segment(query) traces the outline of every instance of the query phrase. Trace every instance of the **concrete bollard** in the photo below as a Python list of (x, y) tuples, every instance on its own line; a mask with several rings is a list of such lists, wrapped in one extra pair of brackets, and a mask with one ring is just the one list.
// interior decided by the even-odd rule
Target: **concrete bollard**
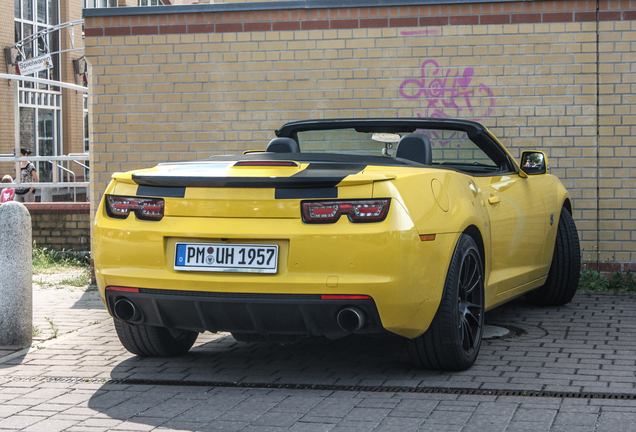
[(43, 202), (52, 202), (53, 200), (53, 188), (47, 187), (43, 187), (41, 190), (41, 196), (40, 201)]
[(0, 346), (24, 347), (31, 345), (32, 339), (32, 230), (30, 213), (24, 205), (18, 202), (8, 202), (0, 205)]

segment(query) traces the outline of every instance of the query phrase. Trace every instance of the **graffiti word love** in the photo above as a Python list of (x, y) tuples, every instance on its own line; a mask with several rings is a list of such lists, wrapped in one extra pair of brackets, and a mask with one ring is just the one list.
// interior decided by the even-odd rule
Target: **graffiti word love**
[[(490, 88), (482, 83), (478, 84), (474, 83), (474, 68), (466, 67), (461, 71), (457, 69), (443, 71), (435, 60), (429, 59), (422, 63), (421, 70), (421, 78), (412, 78), (404, 80), (399, 87), (399, 95), (408, 100), (425, 99), (424, 117), (446, 118), (457, 117), (467, 118), (472, 120), (479, 121), (486, 117), (491, 115), (495, 102), (494, 95)], [(456, 132), (444, 139), (434, 132), (434, 136), (430, 136), (435, 147), (435, 142), (442, 147), (446, 146), (455, 138)], [(417, 117), (422, 117), (422, 113), (417, 113)]]
[[(401, 97), (412, 100), (422, 98), (426, 99), (426, 117), (469, 117), (476, 120), (489, 116), (494, 106), (494, 95), (488, 86), (481, 84), (477, 85), (473, 83), (475, 70), (471, 67), (467, 67), (462, 71), (449, 69), (444, 72), (436, 61), (431, 58), (422, 63), (421, 70), (421, 79), (413, 78), (404, 80), (399, 87), (399, 93)], [(449, 109), (454, 112), (448, 113)]]

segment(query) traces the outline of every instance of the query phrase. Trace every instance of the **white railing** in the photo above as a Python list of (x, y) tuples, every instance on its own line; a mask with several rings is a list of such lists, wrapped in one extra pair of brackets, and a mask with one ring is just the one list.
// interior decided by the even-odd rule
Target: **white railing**
[[(75, 173), (69, 169), (68, 165), (71, 161), (83, 167), (85, 179), (87, 176), (88, 166), (80, 162), (89, 160), (89, 153), (84, 153), (80, 154), (75, 153), (64, 156), (40, 156), (14, 157), (13, 155), (3, 154), (0, 155), (0, 162), (10, 162), (15, 163), (15, 182), (13, 185), (18, 188), (34, 187), (40, 189), (65, 188), (69, 189), (73, 187), (73, 195), (76, 202), (77, 188), (87, 188), (87, 192), (90, 185), (90, 181), (85, 181), (79, 182), (75, 181)], [(20, 164), (22, 161), (50, 163), (53, 167), (52, 172), (52, 182), (22, 183), (20, 173), (21, 168)], [(72, 176), (73, 181), (60, 181), (60, 171), (67, 173), (69, 178)], [(66, 162), (67, 166), (65, 167), (57, 162)], [(52, 193), (53, 191), (46, 191)]]
[[(89, 160), (89, 153), (75, 153), (64, 156), (41, 156), (15, 157), (14, 154), (0, 154), (0, 162), (11, 162), (15, 163), (15, 186), (24, 188), (29, 187), (33, 187), (45, 190), (52, 193), (52, 188), (74, 188), (74, 197), (76, 197), (76, 188), (86, 187), (87, 193), (91, 182), (59, 181), (61, 171), (71, 171), (68, 165), (71, 162), (81, 165), (84, 168), (85, 178), (87, 178), (88, 165), (78, 162)], [(50, 163), (53, 167), (52, 171), (53, 181), (49, 182), (27, 183), (20, 183), (20, 161), (41, 162)], [(10, 81), (17, 81), (30, 82), (65, 88), (86, 93), (88, 92), (88, 87), (80, 86), (73, 84), (34, 77), (0, 73), (0, 79), (6, 79)], [(14, 84), (14, 104), (15, 130), (18, 131), (20, 127), (19, 122), (19, 91), (24, 90), (28, 91), (30, 89), (20, 89), (16, 82)], [(76, 25), (81, 24), (82, 20), (78, 20), (59, 26), (56, 30), (67, 27), (71, 28)], [(20, 147), (19, 134), (15, 133), (15, 155), (19, 152)], [(60, 166), (56, 161), (67, 161), (67, 167)], [(45, 29), (46, 32), (52, 29)]]

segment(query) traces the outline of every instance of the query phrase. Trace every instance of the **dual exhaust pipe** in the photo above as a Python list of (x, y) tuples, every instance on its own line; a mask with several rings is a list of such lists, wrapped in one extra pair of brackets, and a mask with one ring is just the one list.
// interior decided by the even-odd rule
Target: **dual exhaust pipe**
[(142, 317), (141, 311), (131, 301), (126, 298), (121, 298), (114, 303), (113, 313), (117, 319), (125, 322), (132, 323), (140, 322)]
[(360, 330), (363, 328), (366, 322), (366, 314), (360, 309), (356, 307), (345, 307), (339, 311), (336, 318), (338, 326), (343, 330), (348, 332), (352, 332)]
[[(356, 307), (345, 307), (339, 311), (336, 318), (338, 326), (343, 330), (347, 332), (352, 332), (360, 330), (363, 328), (366, 322), (366, 314), (360, 309)], [(141, 311), (135, 305), (135, 304), (126, 298), (121, 298), (115, 302), (113, 312), (116, 318), (124, 322), (133, 323), (140, 322), (142, 317)]]

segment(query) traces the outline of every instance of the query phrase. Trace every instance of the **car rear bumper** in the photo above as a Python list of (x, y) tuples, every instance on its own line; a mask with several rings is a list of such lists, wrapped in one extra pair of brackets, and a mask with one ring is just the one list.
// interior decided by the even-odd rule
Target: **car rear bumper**
[[(182, 291), (174, 290), (115, 288), (107, 287), (106, 292), (106, 303), (111, 315), (128, 323), (202, 332), (207, 331), (215, 332), (224, 331), (241, 334), (251, 334), (267, 337), (273, 335), (282, 336), (319, 336), (338, 337), (353, 333), (385, 333), (374, 300), (369, 298), (334, 299), (316, 295), (286, 294), (250, 294)], [(350, 320), (357, 314), (361, 315), (359, 325)]]
[[(426, 331), (437, 311), (442, 294), (447, 270), (459, 233), (437, 233), (431, 241), (423, 241), (404, 208), (395, 200), (385, 221), (374, 223), (352, 224), (346, 217), (330, 225), (304, 224), (300, 219), (192, 218), (167, 216), (158, 222), (140, 221), (131, 216), (124, 221), (107, 217), (101, 205), (96, 215), (93, 244), (97, 285), (103, 300), (108, 305), (106, 287), (113, 286), (139, 288), (146, 324), (166, 327), (175, 326), (197, 330), (215, 330), (259, 333), (260, 329), (250, 314), (250, 308), (259, 310), (254, 316), (286, 315), (280, 334), (332, 334), (340, 331), (333, 316), (344, 305), (314, 300), (323, 295), (366, 295), (372, 299), (373, 308), (353, 303), (355, 307), (365, 308), (370, 321), (363, 330), (372, 332), (381, 329), (409, 338), (414, 338)], [(179, 242), (277, 245), (279, 249), (279, 264), (275, 274), (184, 271), (175, 270), (175, 248)], [(227, 310), (233, 310), (242, 327), (227, 318), (222, 326), (214, 325), (214, 316)], [(278, 324), (268, 320), (263, 332), (276, 333)], [(321, 323), (317, 331), (307, 323), (311, 321)], [(205, 324), (198, 315), (213, 317)], [(276, 302), (290, 295), (291, 301)], [(208, 311), (199, 315), (197, 307)]]

